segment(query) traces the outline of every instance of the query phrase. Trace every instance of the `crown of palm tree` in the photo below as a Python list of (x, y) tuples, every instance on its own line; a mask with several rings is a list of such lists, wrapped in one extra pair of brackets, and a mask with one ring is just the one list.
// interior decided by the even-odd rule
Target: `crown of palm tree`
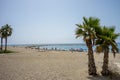
[(11, 36), (12, 32), (12, 27), (11, 29), (10, 25), (6, 24), (7, 25), (2, 26), (1, 31), (0, 29), (1, 35), (3, 38), (10, 36)]
[(97, 18), (93, 17), (87, 18), (83, 17), (83, 24), (76, 24), (76, 26), (78, 26), (76, 30), (76, 38), (81, 37), (79, 36), (83, 36), (83, 39), (84, 41), (88, 39), (92, 39), (94, 43), (94, 39), (96, 38), (95, 29), (97, 29), (99, 27), (100, 23), (98, 22), (101, 21)]
[(118, 46), (117, 48), (117, 44), (115, 40), (118, 38), (119, 34), (116, 34), (115, 31), (115, 27), (110, 27), (108, 28), (104, 26), (104, 28), (103, 26), (100, 30), (100, 32), (96, 32), (97, 34), (98, 39), (96, 41), (96, 45), (98, 45), (96, 48), (97, 52), (102, 52), (106, 49), (104, 48), (108, 48), (108, 50), (111, 45), (111, 50), (114, 54), (114, 58), (115, 57), (115, 53), (119, 51)]

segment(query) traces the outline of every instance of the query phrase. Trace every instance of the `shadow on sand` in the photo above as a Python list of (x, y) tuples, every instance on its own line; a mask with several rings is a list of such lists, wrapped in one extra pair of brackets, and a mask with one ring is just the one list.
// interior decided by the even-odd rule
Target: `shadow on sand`
[(120, 80), (120, 74), (118, 72), (114, 72), (110, 71), (110, 75), (108, 76), (96, 75), (98, 76), (91, 76), (87, 77), (88, 79), (89, 80)]

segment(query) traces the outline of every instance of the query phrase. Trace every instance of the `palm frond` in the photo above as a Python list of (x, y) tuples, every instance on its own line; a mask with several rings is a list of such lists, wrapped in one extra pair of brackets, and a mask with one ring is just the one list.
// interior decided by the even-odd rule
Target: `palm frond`
[(115, 53), (119, 51), (117, 44), (115, 40), (118, 38), (119, 34), (116, 34), (115, 31), (115, 27), (113, 26), (114, 27), (109, 27), (103, 26), (100, 31), (99, 33), (99, 30), (96, 28), (97, 33), (96, 31), (96, 35), (97, 36), (96, 45), (100, 47), (97, 47), (99, 50), (101, 45), (103, 48), (102, 47), (103, 51), (105, 48), (109, 48), (109, 46), (111, 46), (111, 50), (113, 54), (114, 58), (115, 57)]
[(87, 25), (88, 25), (88, 19), (85, 17), (83, 17), (83, 21), (85, 21), (83, 23)]
[(101, 21), (97, 18), (93, 17), (88, 17), (90, 18), (83, 17), (83, 23), (81, 24), (76, 24), (77, 28), (75, 32), (76, 36), (76, 38), (81, 37), (79, 36), (83, 36), (83, 40), (86, 41), (88, 39), (90, 39), (92, 41), (92, 45), (94, 45), (96, 37), (95, 27), (99, 27), (99, 21)]
[(110, 44), (112, 48), (111, 49), (112, 52), (114, 57), (115, 57), (115, 53), (119, 52), (119, 49), (117, 43), (113, 40), (114, 41), (110, 41)]
[(75, 35), (76, 33), (76, 38), (77, 38), (83, 35), (83, 30), (78, 28), (77, 27), (76, 31)]
[(10, 36), (11, 36), (13, 30), (10, 25), (7, 24), (3, 26), (2, 27), (0, 31), (2, 37), (4, 38)]
[(109, 26), (109, 29), (111, 32), (115, 32), (115, 26), (111, 26), (110, 28)]

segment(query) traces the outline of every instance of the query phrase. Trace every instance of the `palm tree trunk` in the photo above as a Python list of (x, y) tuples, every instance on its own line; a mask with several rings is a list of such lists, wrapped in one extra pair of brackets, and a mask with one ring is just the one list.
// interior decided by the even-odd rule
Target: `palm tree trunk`
[(86, 40), (86, 42), (88, 49), (88, 74), (91, 75), (97, 75), (97, 72), (94, 60), (94, 56), (92, 47), (92, 43), (91, 39), (87, 39), (89, 40)]
[(3, 42), (3, 38), (1, 36), (1, 50), (2, 52)]
[(7, 36), (5, 39), (5, 51), (7, 51)]
[(104, 76), (108, 76), (109, 74), (108, 66), (109, 58), (109, 53), (108, 55), (109, 51), (109, 48), (106, 48), (104, 54), (103, 63), (102, 70), (101, 74)]

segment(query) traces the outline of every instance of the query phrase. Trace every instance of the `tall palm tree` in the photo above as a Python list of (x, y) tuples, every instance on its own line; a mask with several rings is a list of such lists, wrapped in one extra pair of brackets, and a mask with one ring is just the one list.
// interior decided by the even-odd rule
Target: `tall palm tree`
[(8, 36), (11, 36), (12, 32), (12, 27), (11, 29), (10, 25), (7, 24), (5, 25), (1, 28), (2, 32), (2, 38), (5, 38), (5, 52), (7, 49), (7, 40)]
[(97, 18), (91, 17), (87, 18), (83, 17), (83, 24), (76, 24), (77, 27), (76, 32), (76, 38), (81, 37), (79, 36), (83, 36), (83, 40), (84, 40), (88, 48), (88, 74), (91, 75), (96, 75), (97, 73), (96, 67), (95, 64), (93, 51), (92, 47), (93, 47), (96, 36), (95, 33), (95, 29), (97, 26), (98, 28), (100, 24), (99, 21), (101, 21)]
[(2, 52), (3, 48), (3, 25), (1, 29), (0, 28), (0, 32), (1, 42), (1, 48), (0, 48)]
[[(0, 48), (2, 52), (3, 44), (3, 36), (2, 35), (3, 31), (1, 27), (0, 31), (1, 43), (1, 48)], [(3, 26), (2, 25), (2, 27), (3, 27)]]
[(96, 34), (98, 38), (97, 37), (96, 43), (97, 47), (96, 48), (97, 52), (104, 52), (103, 64), (101, 73), (104, 77), (105, 76), (109, 75), (108, 65), (109, 61), (109, 54), (110, 48), (111, 50), (114, 54), (114, 58), (115, 57), (115, 53), (119, 51), (117, 44), (115, 40), (118, 38), (119, 34), (116, 34), (115, 31), (115, 27), (112, 27), (108, 28), (104, 26), (103, 29), (102, 27), (100, 31), (100, 28), (98, 33), (96, 30)]

